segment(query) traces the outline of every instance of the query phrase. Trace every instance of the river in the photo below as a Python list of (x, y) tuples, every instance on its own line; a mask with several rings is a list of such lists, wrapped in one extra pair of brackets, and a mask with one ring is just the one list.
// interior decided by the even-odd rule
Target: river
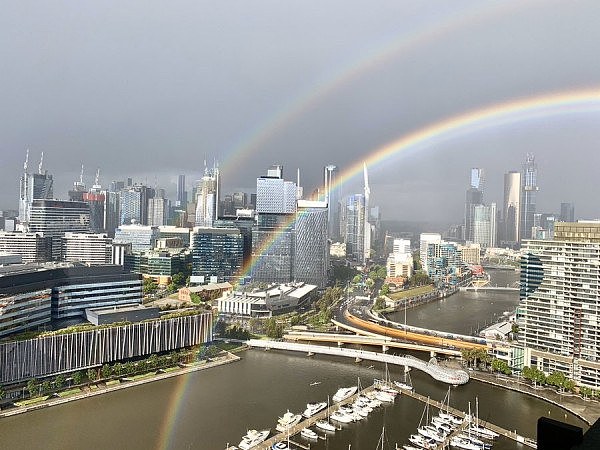
[[(227, 443), (236, 444), (248, 428), (274, 428), (275, 422), (286, 410), (301, 411), (309, 401), (324, 401), (341, 386), (355, 384), (358, 376), (364, 385), (383, 375), (384, 367), (366, 362), (357, 364), (346, 359), (257, 350), (240, 353), (242, 360), (232, 364), (148, 384), (0, 420), (0, 448), (21, 449), (43, 448), (48, 449), (224, 449)], [(467, 385), (451, 388), (450, 399), (452, 406), (466, 410), (470, 401), (473, 409), (478, 397), (480, 417), (512, 430), (516, 429), (523, 435), (534, 437), (537, 417), (545, 415), (585, 427), (582, 421), (559, 408), (518, 393), (471, 381)], [(384, 424), (390, 450), (396, 442), (401, 446), (416, 429), (424, 409), (423, 404), (409, 397), (399, 396), (394, 405), (378, 409), (365, 420), (345, 426), (327, 439), (311, 445), (311, 449), (375, 449)], [(468, 308), (485, 301), (482, 294), (460, 293), (446, 299), (437, 307), (435, 303), (419, 307), (436, 312), (438, 307), (450, 320), (466, 323), (462, 328), (454, 322), (455, 329), (463, 332), (475, 318), (451, 311), (461, 311), (461, 305)], [(415, 370), (410, 373), (416, 391), (437, 400), (445, 396), (448, 387)], [(493, 447), (497, 450), (526, 448), (509, 440), (499, 439)], [(510, 302), (507, 298), (513, 294), (502, 293), (500, 298), (498, 310), (500, 314)], [(400, 367), (390, 367), (391, 378), (402, 379)], [(409, 311), (409, 320), (419, 320), (420, 310)], [(483, 311), (479, 320), (485, 320)]]

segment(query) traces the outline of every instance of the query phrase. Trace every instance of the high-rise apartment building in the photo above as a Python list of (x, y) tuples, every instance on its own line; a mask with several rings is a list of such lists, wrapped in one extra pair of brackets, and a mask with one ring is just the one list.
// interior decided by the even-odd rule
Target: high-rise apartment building
[(495, 203), (491, 203), (489, 206), (481, 205), (475, 205), (473, 208), (473, 235), (471, 241), (485, 248), (492, 247), (496, 247), (496, 239), (497, 231), (496, 227), (497, 209)]
[(148, 199), (148, 226), (162, 226), (167, 224), (168, 216), (168, 202), (166, 198), (160, 197), (156, 197)]
[(92, 187), (89, 192), (84, 192), (81, 200), (89, 205), (90, 213), (90, 231), (93, 233), (100, 233), (105, 231), (106, 198), (106, 194), (98, 183), (96, 178), (96, 182)]
[(502, 243), (506, 245), (513, 246), (517, 244), (520, 240), (521, 194), (521, 173), (516, 171), (510, 171), (504, 175), (504, 199), (502, 219), (503, 223)]
[(366, 213), (365, 204), (365, 197), (361, 194), (356, 194), (346, 197), (344, 216), (345, 234), (344, 239), (346, 246), (346, 256), (362, 264), (365, 262), (365, 226), (368, 222), (365, 218)]
[(267, 175), (257, 178), (257, 187), (256, 210), (257, 214), (295, 214), (296, 210), (297, 190), (296, 183), (283, 180), (283, 166), (273, 166), (267, 171)]
[(294, 280), (314, 285), (323, 288), (327, 285), (329, 262), (328, 227), (328, 206), (326, 201), (318, 201), (298, 200), (298, 208), (295, 226), (295, 245)]
[(420, 233), (419, 251), (419, 255), (422, 268), (425, 272), (428, 272), (427, 262), (428, 264), (427, 254), (429, 244), (438, 244), (442, 242), (441, 234), (436, 233)]
[(534, 216), (536, 212), (536, 199), (539, 188), (537, 185), (537, 166), (535, 162), (535, 158), (533, 154), (527, 154), (525, 162), (523, 166), (523, 171), (521, 180), (522, 184), (521, 199), (521, 214), (520, 219), (521, 223), (520, 228), (520, 239), (530, 239), (532, 236), (532, 231), (534, 224)]
[(570, 223), (556, 222), (553, 240), (526, 240), (521, 261), (520, 297), (521, 303), (518, 309), (519, 343), (524, 349), (523, 365), (535, 367), (549, 374), (554, 371), (560, 371), (577, 383), (596, 388), (600, 387), (600, 341), (599, 336), (600, 310), (598, 306), (600, 293), (600, 222), (584, 222)]
[(119, 214), (120, 216), (119, 225), (127, 225), (133, 223), (137, 223), (142, 224), (142, 203), (141, 192), (131, 189), (119, 191)]

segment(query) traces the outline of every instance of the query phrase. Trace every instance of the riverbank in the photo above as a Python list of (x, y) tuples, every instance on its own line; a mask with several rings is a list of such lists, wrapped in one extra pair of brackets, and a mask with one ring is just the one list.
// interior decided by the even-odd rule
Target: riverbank
[(226, 352), (225, 356), (219, 357), (207, 362), (207, 361), (191, 365), (167, 372), (157, 374), (138, 379), (133, 379), (129, 381), (123, 381), (118, 384), (106, 384), (101, 386), (97, 385), (93, 388), (90, 385), (86, 391), (66, 397), (52, 397), (40, 402), (26, 406), (19, 406), (0, 411), (0, 418), (12, 416), (25, 413), (31, 411), (67, 403), (78, 400), (120, 390), (186, 374), (214, 367), (239, 361), (240, 357), (230, 352)]
[[(570, 393), (558, 393), (553, 388), (545, 387), (538, 387), (534, 388), (525, 382), (515, 378), (497, 374), (478, 371), (470, 371), (469, 373), (472, 379), (485, 383), (511, 390), (538, 398), (561, 408), (584, 420), (590, 426), (600, 418), (600, 402), (593, 400), (584, 400), (579, 395)], [(565, 420), (561, 417), (550, 417), (556, 420)]]

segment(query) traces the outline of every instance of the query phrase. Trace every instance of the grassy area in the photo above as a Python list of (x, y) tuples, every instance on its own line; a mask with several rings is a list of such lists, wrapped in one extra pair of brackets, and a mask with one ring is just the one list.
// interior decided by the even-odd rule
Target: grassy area
[(81, 389), (79, 388), (75, 388), (67, 390), (57, 393), (58, 396), (62, 398), (81, 393)]
[(15, 405), (23, 407), (29, 406), (43, 402), (49, 399), (49, 396), (39, 396), (41, 397), (37, 397), (17, 402), (15, 402)]
[(118, 380), (111, 380), (106, 382), (106, 386), (108, 387), (121, 384), (120, 383), (120, 380), (116, 379)]
[(405, 290), (398, 292), (389, 294), (388, 297), (394, 300), (400, 300), (411, 297), (427, 294), (434, 291), (434, 287), (431, 285), (425, 285), (427, 286), (422, 286), (411, 289)]
[(181, 368), (178, 366), (173, 366), (175, 367), (171, 367), (163, 368), (162, 370), (163, 372), (168, 373), (180, 370)]
[(231, 351), (232, 350), (243, 346), (245, 344), (240, 343), (228, 342), (229, 343), (223, 342), (219, 342), (215, 344), (219, 349), (227, 351)]
[(143, 373), (145, 374), (136, 375), (131, 377), (127, 377), (132, 381), (135, 381), (143, 379), (152, 377), (156, 375), (156, 372), (152, 371), (154, 372)]

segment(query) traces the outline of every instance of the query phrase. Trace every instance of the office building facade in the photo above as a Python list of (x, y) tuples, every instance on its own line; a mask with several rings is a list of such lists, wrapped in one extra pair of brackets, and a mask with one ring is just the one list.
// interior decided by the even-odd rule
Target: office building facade
[(327, 285), (329, 262), (328, 227), (328, 217), (329, 213), (327, 202), (319, 201), (298, 200), (298, 208), (295, 226), (295, 243), (294, 280), (314, 285), (323, 288)]
[(46, 236), (42, 233), (8, 232), (0, 232), (0, 251), (20, 255), (22, 258), (23, 263), (38, 263), (50, 261), (52, 258), (52, 240), (50, 236)]
[(102, 265), (111, 264), (112, 254), (112, 239), (107, 234), (99, 233), (95, 234), (91, 233), (69, 233), (64, 234), (62, 241), (62, 259), (71, 262), (78, 262), (90, 265)]
[(114, 241), (121, 243), (131, 243), (133, 252), (142, 252), (150, 250), (154, 248), (160, 232), (158, 227), (155, 227), (138, 224), (133, 224), (129, 225), (120, 225), (115, 232), (115, 236)]
[(242, 267), (244, 242), (240, 230), (236, 228), (195, 227), (191, 236), (192, 262), (192, 282), (199, 283), (232, 281), (240, 274)]

